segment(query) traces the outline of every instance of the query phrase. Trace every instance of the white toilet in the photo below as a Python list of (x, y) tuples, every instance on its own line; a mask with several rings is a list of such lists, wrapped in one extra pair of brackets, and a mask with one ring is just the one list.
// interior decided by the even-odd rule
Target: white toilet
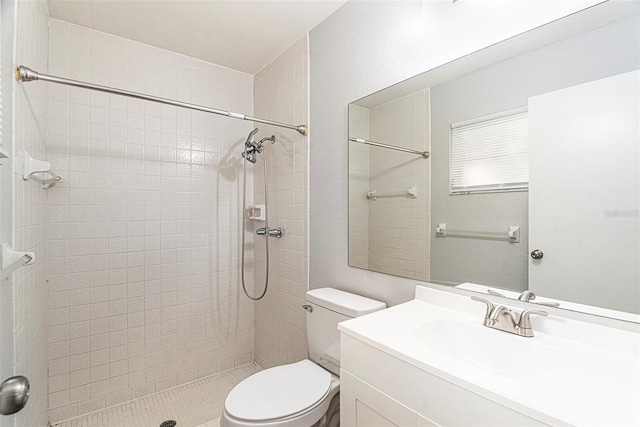
[(255, 427), (259, 426), (298, 427), (333, 427), (339, 425), (339, 389), (340, 353), (338, 323), (356, 317), (384, 309), (385, 303), (331, 288), (322, 288), (309, 291), (306, 295), (307, 304), (303, 307), (307, 310), (306, 319), (310, 359), (299, 362), (267, 369), (251, 376), (234, 387), (227, 397), (220, 421), (221, 427)]

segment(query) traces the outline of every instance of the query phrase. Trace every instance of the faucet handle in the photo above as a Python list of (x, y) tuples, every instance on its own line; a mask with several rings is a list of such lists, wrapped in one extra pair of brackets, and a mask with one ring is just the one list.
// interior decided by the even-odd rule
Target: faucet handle
[(536, 299), (536, 297), (535, 293), (529, 290), (525, 290), (519, 295), (518, 300), (526, 302), (529, 302)]
[(500, 297), (505, 298), (507, 297), (503, 294), (498, 292), (491, 289), (487, 289), (487, 293), (490, 295), (496, 296)]
[(539, 302), (529, 301), (535, 304), (544, 306), (553, 307), (559, 307), (560, 305), (560, 303), (552, 301), (546, 302)]
[(536, 304), (541, 305), (552, 307), (559, 307), (560, 303), (552, 301), (546, 302), (541, 302), (533, 301), (537, 298), (536, 297), (535, 293), (529, 290), (524, 290), (518, 298), (519, 300)]
[(530, 321), (530, 315), (548, 316), (548, 313), (544, 311), (534, 310), (525, 310), (520, 314), (520, 318), (518, 324), (518, 326), (522, 329), (531, 329), (532, 327)]
[(471, 299), (475, 301), (484, 303), (487, 307), (486, 313), (485, 315), (485, 319), (488, 319), (495, 306), (494, 305), (493, 303), (483, 298), (482, 298), (475, 296), (471, 296)]

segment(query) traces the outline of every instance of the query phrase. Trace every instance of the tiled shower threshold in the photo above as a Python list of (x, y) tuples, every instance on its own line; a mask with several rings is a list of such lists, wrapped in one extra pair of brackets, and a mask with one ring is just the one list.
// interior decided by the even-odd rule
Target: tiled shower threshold
[(241, 381), (261, 369), (257, 364), (250, 364), (144, 397), (87, 414), (52, 425), (56, 427), (158, 427), (165, 421), (170, 420), (176, 421), (176, 427), (219, 427), (219, 418), (223, 408), (225, 399), (230, 390)]

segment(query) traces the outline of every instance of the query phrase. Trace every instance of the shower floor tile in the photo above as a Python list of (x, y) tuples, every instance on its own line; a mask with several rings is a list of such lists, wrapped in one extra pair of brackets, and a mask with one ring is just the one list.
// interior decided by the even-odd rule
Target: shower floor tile
[(224, 400), (231, 389), (242, 380), (262, 369), (257, 364), (250, 364), (187, 384), (157, 393), (56, 424), (53, 427), (159, 427), (162, 422), (168, 420), (173, 420), (177, 421), (176, 427), (218, 427), (220, 415), (224, 405)]

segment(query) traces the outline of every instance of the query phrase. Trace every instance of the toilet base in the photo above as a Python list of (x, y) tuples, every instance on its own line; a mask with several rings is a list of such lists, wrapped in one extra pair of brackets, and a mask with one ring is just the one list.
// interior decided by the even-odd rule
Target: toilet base
[(329, 407), (327, 411), (320, 420), (311, 427), (339, 427), (340, 423), (340, 395), (338, 392), (331, 400)]

